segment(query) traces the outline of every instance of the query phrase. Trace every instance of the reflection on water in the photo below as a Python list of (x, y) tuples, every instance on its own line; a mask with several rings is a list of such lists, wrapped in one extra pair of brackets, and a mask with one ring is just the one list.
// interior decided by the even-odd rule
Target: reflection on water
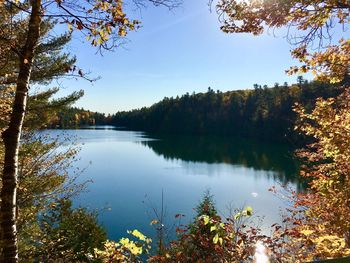
[[(207, 136), (150, 136), (158, 139), (156, 140), (141, 141), (142, 144), (150, 148), (157, 154), (170, 161), (182, 161), (182, 165), (191, 167), (194, 163), (215, 164), (227, 164), (242, 167), (251, 168), (254, 170), (262, 170), (266, 171), (266, 176), (277, 176), (277, 179), (283, 183), (299, 183), (301, 179), (297, 176), (298, 172), (298, 163), (293, 158), (293, 150), (286, 145), (284, 145), (262, 142), (240, 138), (227, 137)], [(208, 175), (212, 175), (213, 170)], [(212, 166), (206, 166), (209, 168)]]
[(83, 193), (74, 200), (75, 205), (79, 205), (95, 209), (102, 210), (99, 219), (105, 226), (111, 239), (117, 239), (125, 235), (127, 230), (137, 229), (149, 236), (155, 234), (149, 222), (154, 218), (151, 212), (153, 208), (158, 208), (161, 203), (161, 193), (164, 192), (168, 223), (173, 223), (175, 214), (179, 213), (187, 215), (184, 220), (189, 221), (194, 213), (193, 209), (199, 201), (204, 192), (209, 189), (215, 198), (218, 209), (222, 215), (227, 216), (227, 206), (231, 204), (236, 207), (247, 205), (252, 206), (256, 214), (264, 217), (263, 222), (264, 226), (268, 226), (275, 222), (280, 220), (280, 209), (286, 205), (282, 201), (274, 196), (267, 190), (277, 183), (284, 183), (289, 182), (296, 188), (299, 184), (297, 175), (297, 165), (291, 157), (291, 151), (287, 147), (274, 144), (264, 144), (241, 139), (209, 137), (162, 137), (148, 136), (143, 133), (119, 130), (110, 127), (98, 128), (93, 129), (71, 130), (62, 131), (58, 130), (44, 131), (55, 137), (63, 132), (69, 137), (77, 138), (81, 146), (78, 167), (89, 167), (81, 177), (82, 181), (92, 179), (93, 183), (88, 185), (88, 191)]

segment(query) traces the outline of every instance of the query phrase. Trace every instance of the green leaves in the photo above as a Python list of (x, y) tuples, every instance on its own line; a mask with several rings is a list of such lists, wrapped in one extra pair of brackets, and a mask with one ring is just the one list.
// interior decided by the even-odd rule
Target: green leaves
[(237, 220), (241, 218), (242, 217), (249, 217), (253, 215), (253, 211), (252, 207), (248, 206), (246, 207), (241, 211), (239, 212), (235, 215), (234, 214), (234, 219)]
[(248, 216), (252, 216), (253, 212), (253, 211), (252, 207), (249, 206), (247, 207), (243, 210), (246, 215)]

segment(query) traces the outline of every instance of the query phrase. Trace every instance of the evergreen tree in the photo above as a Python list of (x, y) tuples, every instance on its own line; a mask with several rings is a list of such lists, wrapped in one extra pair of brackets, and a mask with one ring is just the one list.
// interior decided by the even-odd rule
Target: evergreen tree
[(207, 93), (189, 94), (176, 98), (166, 98), (150, 107), (126, 112), (119, 112), (112, 116), (112, 124), (133, 129), (159, 133), (185, 134), (196, 135), (225, 135), (249, 137), (253, 137), (258, 139), (282, 141), (292, 143), (300, 143), (304, 137), (299, 137), (293, 128), (296, 116), (292, 109), (295, 102), (303, 103), (308, 108), (312, 107), (318, 97), (328, 98), (338, 94), (342, 91), (333, 85), (315, 81), (303, 84), (301, 88), (298, 84), (287, 86), (276, 85), (270, 88), (254, 85), (254, 90), (240, 90), (225, 92), (214, 92), (209, 88)]

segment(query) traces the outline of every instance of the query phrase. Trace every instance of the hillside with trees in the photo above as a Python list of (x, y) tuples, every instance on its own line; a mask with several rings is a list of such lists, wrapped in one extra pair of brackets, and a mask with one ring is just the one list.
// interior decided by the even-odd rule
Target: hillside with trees
[(58, 128), (62, 129), (69, 128), (80, 128), (86, 126), (105, 125), (110, 123), (110, 117), (102, 113), (85, 110), (81, 108), (71, 107), (65, 107), (56, 112), (51, 118), (49, 123), (41, 128)]
[(132, 129), (158, 133), (203, 135), (228, 135), (250, 137), (267, 140), (274, 140), (295, 141), (296, 134), (293, 129), (296, 119), (296, 115), (292, 108), (296, 102), (303, 104), (308, 109), (312, 108), (317, 97), (327, 98), (336, 96), (341, 90), (332, 85), (315, 81), (309, 82), (299, 78), (298, 83), (290, 86), (286, 83), (282, 86), (276, 83), (274, 87), (256, 85), (250, 90), (241, 90), (225, 92), (217, 91), (208, 88), (208, 93), (186, 94), (180, 97), (165, 98), (161, 101), (147, 108), (123, 112), (119, 112), (112, 116), (111, 124)]

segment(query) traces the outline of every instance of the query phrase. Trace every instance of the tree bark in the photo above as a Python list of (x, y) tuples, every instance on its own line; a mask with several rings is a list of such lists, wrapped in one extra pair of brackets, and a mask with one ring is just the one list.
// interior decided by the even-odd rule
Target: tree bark
[(31, 0), (31, 6), (32, 6), (27, 34), (26, 41), (19, 55), (19, 73), (17, 79), (15, 97), (10, 118), (9, 126), (2, 134), (5, 148), (4, 165), (2, 177), (1, 201), (0, 216), (2, 254), (1, 255), (1, 262), (8, 263), (18, 262), (17, 230), (16, 227), (16, 199), (17, 185), (18, 155), (23, 122), (26, 110), (26, 106), (33, 60), (36, 47), (38, 43), (40, 35), (41, 11), (41, 0)]

